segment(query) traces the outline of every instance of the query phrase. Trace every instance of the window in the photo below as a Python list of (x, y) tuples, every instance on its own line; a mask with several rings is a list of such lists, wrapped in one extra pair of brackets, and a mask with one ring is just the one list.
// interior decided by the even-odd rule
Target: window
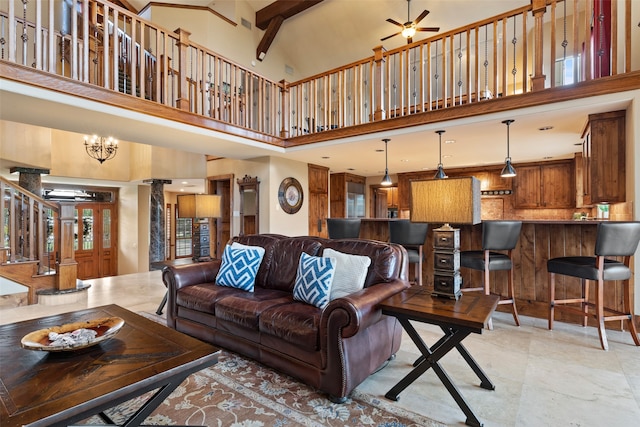
[(580, 55), (576, 57), (572, 56), (568, 56), (564, 58), (557, 59), (555, 65), (555, 86), (560, 86), (573, 84), (579, 81), (580, 71)]
[(192, 256), (192, 218), (181, 218), (177, 217), (177, 211), (176, 213), (176, 226), (175, 230), (176, 235), (175, 242), (176, 247), (175, 250), (175, 258), (189, 257)]

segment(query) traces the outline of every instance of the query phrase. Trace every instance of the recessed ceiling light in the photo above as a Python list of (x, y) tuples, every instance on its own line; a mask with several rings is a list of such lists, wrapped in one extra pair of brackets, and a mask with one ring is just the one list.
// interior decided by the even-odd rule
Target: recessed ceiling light
[(401, 162), (409, 162), (409, 159), (401, 159)]
[(543, 131), (545, 131), (553, 129), (553, 126), (544, 126), (539, 128), (538, 129), (538, 130)]
[(445, 144), (452, 144), (456, 142), (455, 140), (445, 140)]
[(382, 149), (377, 149), (374, 151), (379, 152), (384, 152), (384, 150)]
[(444, 155), (441, 157), (446, 158), (450, 158), (454, 156), (450, 155)]
[(180, 190), (180, 192), (184, 192), (185, 191), (182, 187)]
[(183, 181), (180, 183), (184, 185), (188, 184), (188, 181)]
[(325, 159), (330, 159), (330, 157), (328, 156), (323, 156), (320, 158)]
[(547, 156), (543, 157), (544, 160), (548, 160), (554, 158), (551, 156)]
[(352, 171), (356, 170), (353, 168), (347, 168), (347, 170)]

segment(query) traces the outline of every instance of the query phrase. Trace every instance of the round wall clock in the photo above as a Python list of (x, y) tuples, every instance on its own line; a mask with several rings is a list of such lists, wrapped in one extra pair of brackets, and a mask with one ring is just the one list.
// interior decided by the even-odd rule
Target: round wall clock
[(293, 214), (299, 211), (303, 202), (303, 191), (299, 181), (292, 177), (288, 177), (282, 181), (279, 187), (278, 196), (279, 203), (284, 212), (289, 214)]

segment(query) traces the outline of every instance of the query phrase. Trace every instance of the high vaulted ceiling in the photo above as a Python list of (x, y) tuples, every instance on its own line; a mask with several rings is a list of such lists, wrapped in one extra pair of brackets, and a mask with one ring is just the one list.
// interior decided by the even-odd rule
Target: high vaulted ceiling
[[(211, 147), (223, 147), (225, 152), (203, 152), (210, 155), (243, 158), (272, 155), (330, 167), (331, 172), (350, 172), (364, 176), (383, 175), (385, 161), (382, 138), (389, 138), (389, 170), (391, 174), (435, 168), (438, 162), (438, 137), (435, 130), (444, 129), (442, 151), (445, 170), (449, 168), (503, 163), (506, 153), (506, 128), (501, 122), (506, 119), (515, 119), (510, 128), (510, 153), (515, 164), (552, 158), (566, 158), (579, 151), (580, 135), (588, 114), (627, 108), (633, 96), (630, 92), (595, 97), (587, 99), (475, 117), (327, 142), (285, 150), (271, 150), (251, 144), (238, 144), (238, 138), (212, 139)], [(284, 20), (272, 42), (296, 57), (303, 57), (310, 70), (328, 70), (372, 55), (372, 48), (382, 43), (389, 50), (407, 43), (400, 35), (381, 43), (380, 39), (397, 31), (397, 27), (385, 20), (391, 18), (402, 23), (407, 20), (407, 4), (405, 0), (324, 0), (311, 7)], [(529, 0), (412, 0), (409, 19), (413, 19), (426, 9), (431, 12), (420, 25), (440, 27), (443, 32), (529, 4)], [(191, 0), (178, 2), (228, 12), (233, 9), (232, 0)], [(184, 137), (172, 137), (182, 142), (179, 148), (202, 152), (202, 135), (184, 133)], [(166, 129), (158, 127), (158, 136), (148, 127), (137, 131), (133, 123), (126, 129), (133, 137), (144, 134), (151, 140), (163, 140)], [(255, 12), (271, 4), (271, 0), (246, 0)], [(126, 0), (129, 5), (140, 10), (149, 3), (145, 0)], [(429, 37), (434, 33), (417, 33), (414, 42)], [(234, 16), (237, 23), (243, 18), (254, 21), (256, 17)], [(153, 3), (179, 3), (174, 0), (157, 0)], [(552, 128), (543, 132), (538, 129), (547, 127)], [(176, 128), (172, 132), (183, 132)]]

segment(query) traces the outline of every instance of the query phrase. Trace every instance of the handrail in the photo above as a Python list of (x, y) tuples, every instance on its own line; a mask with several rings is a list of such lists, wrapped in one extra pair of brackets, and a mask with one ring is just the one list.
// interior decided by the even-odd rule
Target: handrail
[(189, 40), (188, 32), (180, 29), (171, 31), (145, 20), (123, 8), (104, 0), (73, 0), (69, 2), (48, 2), (41, 0), (22, 2), (22, 8), (17, 7), (18, 2), (12, 0), (8, 3), (8, 10), (0, 12), (0, 37), (3, 41), (0, 51), (0, 59), (12, 62), (158, 103), (193, 113), (257, 133), (279, 137), (282, 127), (281, 122), (284, 83), (273, 81)]
[(43, 274), (55, 269), (55, 261), (51, 255), (55, 250), (55, 218), (60, 216), (59, 205), (45, 200), (41, 197), (36, 195), (0, 176), (0, 196), (2, 200), (0, 207), (0, 224), (8, 224), (0, 232), (0, 245), (3, 249), (3, 262), (38, 261), (38, 273)]
[(640, 3), (629, 0), (612, 0), (610, 10), (600, 10), (602, 3), (579, 0), (535, 0), (529, 5), (389, 51), (380, 46), (374, 48), (374, 55), (293, 83), (273, 81), (189, 40), (189, 33), (183, 29), (169, 31), (105, 0), (73, 0), (62, 2), (39, 0), (24, 2), (9, 0), (7, 9), (0, 13), (0, 59), (5, 60), (202, 116), (221, 123), (224, 131), (261, 140), (267, 135), (278, 140), (364, 124), (561, 86), (636, 71), (638, 61), (631, 61), (631, 55), (640, 51), (629, 16), (639, 11)]
[[(639, 52), (638, 39), (630, 36), (633, 30), (629, 19), (632, 9), (640, 7), (627, 0), (613, 0), (611, 10), (595, 10), (601, 7), (582, 0), (547, 0), (542, 8), (536, 0), (532, 4), (388, 51), (381, 46), (374, 48), (374, 56), (288, 84), (291, 126), (288, 130), (291, 137), (331, 130), (337, 127), (352, 126), (536, 91), (572, 84), (612, 75), (634, 71), (630, 57), (632, 52)], [(627, 16), (623, 25), (618, 25), (618, 16)], [(624, 40), (624, 46), (619, 45), (618, 39)]]

